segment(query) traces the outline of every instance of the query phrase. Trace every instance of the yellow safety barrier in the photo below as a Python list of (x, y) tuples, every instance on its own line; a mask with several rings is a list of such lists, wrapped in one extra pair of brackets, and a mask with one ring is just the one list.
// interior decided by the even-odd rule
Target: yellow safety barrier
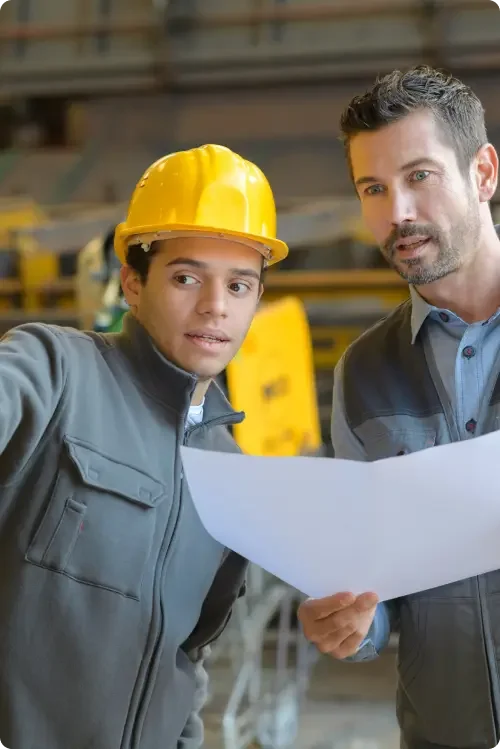
[(321, 448), (321, 433), (316, 391), (312, 345), (307, 317), (300, 299), (289, 297), (277, 302), (264, 306), (257, 314), (240, 352), (227, 368), (227, 380), (230, 399), (236, 409), (245, 411), (247, 416), (244, 422), (234, 427), (234, 436), (242, 450), (248, 454), (268, 456), (290, 456), (311, 453)]

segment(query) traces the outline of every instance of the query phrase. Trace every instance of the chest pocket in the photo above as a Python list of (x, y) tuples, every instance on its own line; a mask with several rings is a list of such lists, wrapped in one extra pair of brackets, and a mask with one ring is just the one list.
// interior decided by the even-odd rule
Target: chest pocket
[(434, 429), (420, 429), (416, 429), (386, 430), (378, 432), (364, 441), (365, 450), (368, 456), (368, 460), (371, 461), (413, 453), (427, 448), (432, 447), (436, 444), (436, 433)]
[(26, 554), (26, 561), (65, 575), (77, 581), (118, 593), (139, 601), (142, 579), (153, 541), (156, 517), (155, 506), (165, 499), (165, 486), (159, 481), (140, 471), (101, 453), (89, 446), (71, 438), (65, 438), (65, 445), (54, 489), (45, 511)]

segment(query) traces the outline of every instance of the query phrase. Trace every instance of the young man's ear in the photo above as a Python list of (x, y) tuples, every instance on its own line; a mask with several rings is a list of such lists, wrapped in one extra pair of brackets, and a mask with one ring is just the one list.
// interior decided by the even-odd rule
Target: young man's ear
[(142, 285), (138, 274), (129, 265), (124, 265), (120, 270), (120, 279), (125, 299), (130, 308), (132, 309), (137, 306), (139, 299)]

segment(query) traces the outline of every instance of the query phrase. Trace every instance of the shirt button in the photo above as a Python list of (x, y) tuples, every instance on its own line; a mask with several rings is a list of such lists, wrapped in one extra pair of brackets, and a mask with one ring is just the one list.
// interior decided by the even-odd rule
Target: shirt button
[(446, 323), (449, 322), (449, 318), (450, 319), (448, 314), (444, 312), (440, 312), (439, 315), (442, 321)]
[(476, 430), (477, 423), (475, 419), (471, 419), (466, 423), (465, 427), (468, 433), (474, 434)]
[(465, 358), (469, 359), (475, 356), (476, 352), (476, 349), (472, 346), (468, 346), (463, 349), (462, 353)]

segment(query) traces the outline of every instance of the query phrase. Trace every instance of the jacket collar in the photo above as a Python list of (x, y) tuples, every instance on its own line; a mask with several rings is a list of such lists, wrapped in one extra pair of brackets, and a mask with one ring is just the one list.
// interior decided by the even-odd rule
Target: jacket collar
[[(133, 377), (143, 389), (156, 399), (183, 416), (187, 415), (197, 381), (197, 376), (182, 369), (169, 360), (158, 350), (149, 334), (139, 321), (129, 311), (123, 318), (122, 330), (115, 338), (117, 346), (129, 363)], [(228, 423), (240, 423), (245, 417), (244, 413), (235, 411), (217, 383), (212, 382), (206, 394), (204, 412), (204, 422), (222, 419)]]

